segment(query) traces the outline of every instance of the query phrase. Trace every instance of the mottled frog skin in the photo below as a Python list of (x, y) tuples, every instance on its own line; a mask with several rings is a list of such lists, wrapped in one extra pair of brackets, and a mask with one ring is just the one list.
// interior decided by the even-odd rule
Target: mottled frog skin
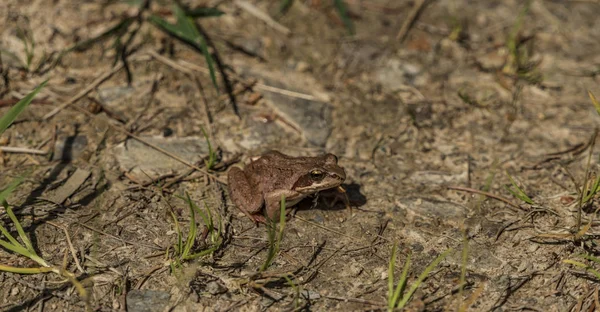
[(338, 165), (338, 160), (335, 155), (329, 154), (313, 157), (292, 157), (276, 151), (269, 151), (243, 168), (233, 167), (228, 171), (228, 181), (230, 196), (234, 204), (254, 221), (265, 223), (266, 219), (262, 214), (264, 206), (267, 218), (277, 221), (279, 217), (281, 196), (286, 197), (286, 207), (293, 206), (306, 197), (315, 194), (320, 191), (338, 187), (343, 183), (346, 177), (344, 169)]

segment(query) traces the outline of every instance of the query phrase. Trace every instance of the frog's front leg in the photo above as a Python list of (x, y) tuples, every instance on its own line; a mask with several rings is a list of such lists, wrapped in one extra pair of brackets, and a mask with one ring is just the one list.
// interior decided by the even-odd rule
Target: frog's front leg
[(286, 200), (286, 208), (294, 205), (300, 200), (299, 195), (297, 192), (290, 190), (280, 190), (272, 192), (266, 194), (265, 199), (266, 212), (267, 218), (278, 222), (280, 217), (281, 203), (281, 196), (283, 195)]
[(228, 173), (228, 180), (230, 196), (234, 204), (252, 220), (256, 223), (261, 222), (265, 223), (264, 217), (260, 214), (264, 201), (261, 190), (251, 183), (243, 170), (237, 167), (232, 167)]

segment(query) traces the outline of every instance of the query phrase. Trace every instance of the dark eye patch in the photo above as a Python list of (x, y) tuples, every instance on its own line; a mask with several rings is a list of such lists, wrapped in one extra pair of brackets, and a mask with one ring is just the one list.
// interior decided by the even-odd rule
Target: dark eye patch
[(323, 171), (319, 170), (312, 170), (310, 173), (311, 178), (316, 181), (320, 181), (321, 180), (325, 177), (325, 173)]
[(319, 182), (325, 178), (325, 172), (320, 170), (315, 169), (299, 178), (293, 186), (292, 188), (294, 189), (298, 188), (302, 188), (310, 186), (314, 184), (314, 182)]

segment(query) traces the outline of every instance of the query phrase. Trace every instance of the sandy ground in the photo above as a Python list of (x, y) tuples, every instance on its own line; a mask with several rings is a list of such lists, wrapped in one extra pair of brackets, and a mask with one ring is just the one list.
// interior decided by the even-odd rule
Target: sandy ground
[[(8, 199), (37, 253), (51, 265), (69, 271), (85, 288), (85, 298), (62, 274), (20, 274), (0, 272), (0, 309), (4, 311), (84, 311), (87, 303), (93, 311), (338, 311), (387, 310), (392, 246), (396, 245), (395, 285), (410, 254), (406, 292), (418, 285), (405, 308), (410, 311), (597, 311), (599, 263), (581, 257), (598, 255), (597, 199), (593, 190), (600, 154), (595, 138), (600, 120), (587, 91), (600, 98), (600, 3), (596, 1), (423, 1), (346, 0), (346, 9), (356, 33), (350, 34), (332, 1), (294, 1), (285, 13), (280, 12), (280, 1), (184, 1), (190, 9), (216, 6), (224, 15), (194, 19), (214, 61), (218, 91), (214, 88), (203, 53), (157, 26), (157, 18), (175, 24), (171, 2), (152, 2), (141, 10), (139, 4), (116, 1), (7, 1), (0, 2), (0, 114), (47, 78), (49, 83), (0, 139), (0, 145), (41, 150), (46, 154), (0, 153), (0, 187), (21, 175), (26, 179)], [(270, 246), (266, 226), (257, 227), (229, 200), (226, 175), (228, 167), (245, 163), (271, 148), (295, 156), (335, 153), (347, 174), (344, 186), (352, 208), (351, 214), (342, 203), (304, 201), (286, 224), (272, 264), (262, 272)], [(214, 228), (207, 227), (199, 213), (191, 253), (205, 252), (202, 257), (182, 260), (177, 245), (179, 232), (187, 240), (191, 216), (185, 193), (205, 214), (211, 212)], [(0, 265), (37, 268), (35, 261), (0, 248)], [(4, 209), (0, 221), (15, 236), (18, 232)], [(440, 255), (446, 256), (418, 283), (417, 278)], [(216, 157), (209, 171), (205, 170), (211, 149)], [(528, 197), (515, 196), (517, 187)]]

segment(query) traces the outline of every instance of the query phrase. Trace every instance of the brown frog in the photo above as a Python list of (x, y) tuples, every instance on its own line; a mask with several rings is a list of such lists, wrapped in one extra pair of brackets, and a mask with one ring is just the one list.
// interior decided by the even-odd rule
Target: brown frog
[(278, 220), (280, 209), (281, 195), (285, 197), (287, 207), (293, 206), (308, 196), (316, 194), (320, 191), (339, 187), (346, 178), (344, 168), (339, 166), (337, 156), (330, 154), (314, 157), (291, 157), (276, 151), (269, 151), (253, 161), (243, 169), (232, 167), (228, 173), (228, 182), (230, 195), (235, 205), (250, 217), (253, 221), (266, 223), (265, 217), (261, 213), (264, 205), (267, 217), (273, 220)]

